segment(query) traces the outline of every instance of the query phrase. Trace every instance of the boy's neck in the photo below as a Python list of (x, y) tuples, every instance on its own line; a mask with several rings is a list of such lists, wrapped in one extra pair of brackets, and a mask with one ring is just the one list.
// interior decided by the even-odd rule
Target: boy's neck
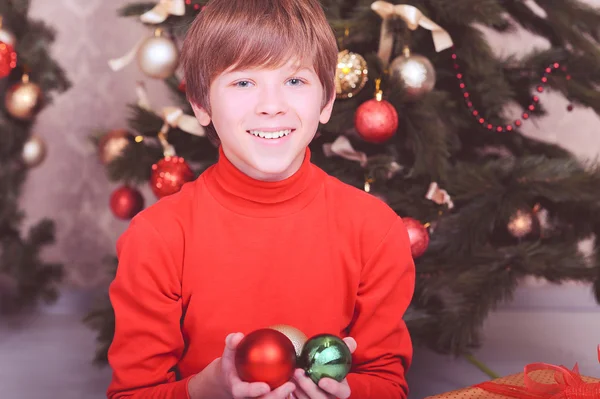
[(267, 181), (255, 179), (243, 172), (240, 168), (233, 164), (220, 147), (219, 152), (219, 161), (206, 175), (206, 181), (215, 199), (225, 207), (237, 213), (254, 217), (267, 217), (282, 216), (298, 212), (310, 203), (315, 197), (316, 193), (320, 190), (325, 174), (311, 163), (311, 151), (307, 148), (303, 155), (302, 162), (297, 171), (284, 180), (276, 181)]

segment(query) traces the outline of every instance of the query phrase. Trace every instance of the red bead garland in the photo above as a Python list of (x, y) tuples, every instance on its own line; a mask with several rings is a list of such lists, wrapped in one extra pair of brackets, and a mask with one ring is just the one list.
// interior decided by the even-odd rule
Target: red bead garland
[[(480, 125), (484, 126), (490, 131), (494, 130), (499, 133), (512, 131), (516, 128), (522, 126), (524, 120), (530, 119), (530, 112), (535, 111), (536, 107), (540, 100), (540, 98), (536, 95), (532, 96), (532, 100), (528, 107), (522, 114), (520, 119), (515, 120), (513, 124), (504, 125), (495, 125), (485, 120), (480, 114), (479, 110), (476, 109), (470, 99), (470, 94), (463, 79), (463, 75), (460, 71), (460, 66), (457, 61), (457, 54), (453, 52), (451, 56), (454, 61), (453, 68), (458, 71), (455, 76), (459, 83), (459, 87), (463, 93), (466, 105), (468, 107), (471, 114), (477, 121)], [(547, 67), (543, 76), (540, 80), (541, 83), (536, 87), (537, 92), (542, 93), (544, 92), (544, 86), (548, 81), (548, 76), (560, 68), (565, 73), (567, 69), (565, 65), (561, 67), (558, 62), (555, 62)], [(571, 76), (567, 74), (565, 78), (570, 81)], [(570, 111), (573, 109), (571, 104), (568, 109)]]
[[(194, 4), (193, 7), (195, 10), (199, 10), (201, 6), (200, 4)], [(192, 0), (185, 0), (185, 4), (188, 5), (192, 5)]]

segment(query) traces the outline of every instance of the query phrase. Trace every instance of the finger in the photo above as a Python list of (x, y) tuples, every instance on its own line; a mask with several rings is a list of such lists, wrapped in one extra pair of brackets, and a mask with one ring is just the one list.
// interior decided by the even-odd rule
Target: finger
[(324, 391), (330, 394), (339, 399), (346, 399), (350, 397), (351, 391), (348, 384), (346, 380), (343, 380), (341, 383), (329, 378), (324, 378), (319, 381), (318, 386)]
[(239, 343), (244, 336), (242, 333), (235, 333), (229, 334), (226, 338), (225, 343), (225, 347), (222, 355), (222, 359), (227, 363), (227, 366), (233, 366), (234, 362), (235, 355), (235, 351)]
[(357, 343), (355, 339), (351, 337), (347, 337), (343, 339), (346, 344), (349, 347), (351, 354), (352, 352), (353, 354), (357, 347)]
[(238, 332), (239, 333), (233, 333), (228, 335), (225, 340), (226, 344), (226, 348), (230, 350), (235, 350), (240, 341), (242, 340), (244, 336), (243, 334)]
[(244, 335), (240, 333), (234, 333), (228, 335), (225, 340), (225, 348), (221, 359), (222, 371), (230, 387), (239, 386), (242, 382), (238, 376), (235, 366), (235, 351), (239, 342), (243, 339)]
[(294, 374), (294, 380), (302, 391), (311, 399), (327, 399), (325, 392), (318, 387), (310, 378), (306, 376), (304, 370), (300, 369), (297, 369)]
[(296, 389), (296, 385), (292, 382), (286, 382), (286, 383), (272, 391), (263, 396), (261, 399), (287, 399)]
[(237, 381), (232, 384), (231, 392), (234, 398), (253, 398), (262, 396), (267, 394), (271, 391), (269, 386), (265, 383), (259, 382), (252, 383), (244, 382), (239, 380), (236, 375)]
[(302, 389), (301, 387), (297, 386), (296, 385), (296, 390), (290, 395), (289, 399), (311, 399)]
[(254, 382), (250, 383), (241, 380), (234, 369), (227, 377), (229, 383), (231, 387), (232, 394), (237, 398), (253, 397), (257, 397), (265, 395), (271, 391), (271, 390), (268, 384), (263, 382)]

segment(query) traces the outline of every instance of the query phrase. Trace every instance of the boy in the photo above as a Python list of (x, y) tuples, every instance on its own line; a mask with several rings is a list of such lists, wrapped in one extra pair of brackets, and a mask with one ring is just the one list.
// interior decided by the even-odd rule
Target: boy
[[(407, 233), (400, 218), (385, 203), (330, 176), (311, 163), (309, 145), (320, 123), (328, 122), (335, 98), (334, 80), (337, 58), (336, 40), (317, 0), (214, 0), (206, 6), (189, 31), (181, 55), (189, 97), (197, 119), (219, 143), (219, 160), (195, 181), (137, 215), (118, 242), (119, 268), (110, 290), (117, 326), (108, 357), (114, 372), (108, 398), (142, 398), (209, 399), (259, 397), (266, 399), (296, 398), (301, 399), (396, 399), (407, 397), (405, 374), (413, 356), (410, 338), (402, 318), (414, 291), (414, 267)], [(272, 391), (263, 383), (244, 383), (237, 377), (233, 363), (235, 348), (245, 333), (276, 324), (285, 324), (298, 328), (309, 337), (323, 332), (343, 336), (353, 352), (353, 369), (343, 382), (323, 379), (318, 386), (298, 370), (291, 381)]]

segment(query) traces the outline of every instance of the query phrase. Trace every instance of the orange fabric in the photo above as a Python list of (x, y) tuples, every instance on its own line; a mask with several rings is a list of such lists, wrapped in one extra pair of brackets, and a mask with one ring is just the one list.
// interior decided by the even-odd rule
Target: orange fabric
[(116, 277), (109, 289), (116, 320), (116, 332), (108, 354), (114, 375), (108, 391), (108, 398), (188, 398), (186, 379), (199, 372), (223, 352), (225, 335), (234, 332), (248, 333), (256, 329), (277, 324), (287, 324), (298, 328), (309, 336), (325, 333), (354, 337), (359, 345), (353, 357), (353, 369), (348, 377), (353, 399), (399, 399), (407, 396), (405, 372), (412, 360), (412, 344), (402, 317), (413, 296), (415, 273), (407, 232), (400, 218), (383, 202), (328, 175), (310, 162), (310, 153), (308, 149), (304, 164), (295, 175), (281, 182), (257, 182), (238, 171), (221, 152), (219, 161), (204, 172), (196, 181), (186, 184), (179, 193), (164, 198), (135, 217), (117, 244), (119, 263)]

